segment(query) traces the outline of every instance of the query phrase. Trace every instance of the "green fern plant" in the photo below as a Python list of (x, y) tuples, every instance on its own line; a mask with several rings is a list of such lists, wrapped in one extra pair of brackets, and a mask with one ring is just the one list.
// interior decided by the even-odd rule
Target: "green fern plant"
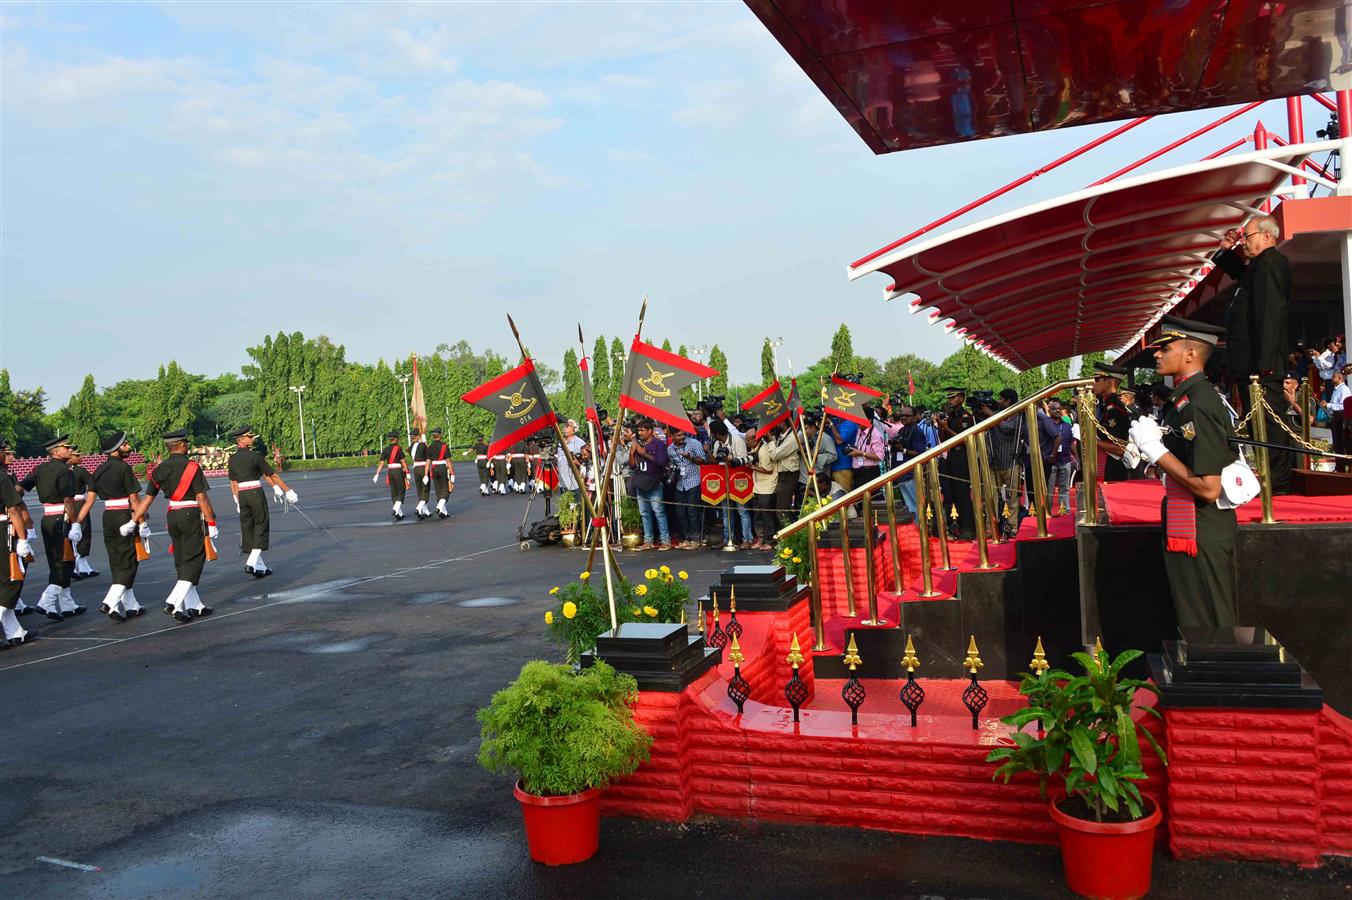
[(617, 778), (631, 774), (648, 759), (652, 738), (635, 722), (631, 705), (637, 695), (636, 680), (599, 660), (590, 668), (577, 671), (566, 665), (555, 665), (539, 660), (526, 663), (516, 680), (494, 695), (489, 705), (478, 712), (482, 740), (477, 762), (491, 773), (516, 773), (525, 792), (541, 796), (566, 796), (605, 786)]

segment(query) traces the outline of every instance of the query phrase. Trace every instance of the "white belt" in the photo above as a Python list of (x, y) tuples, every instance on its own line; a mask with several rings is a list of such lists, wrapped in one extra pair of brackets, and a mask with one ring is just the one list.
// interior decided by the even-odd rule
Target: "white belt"
[(259, 489), (261, 486), (261, 480), (251, 480), (253, 481), (238, 482), (237, 485), (238, 490), (246, 490)]
[(168, 505), (170, 510), (173, 510), (198, 507), (198, 502), (195, 500), (184, 500), (176, 501), (170, 500)]
[(415, 468), (417, 467), (424, 467), (427, 465), (426, 461), (417, 461), (413, 464)]
[(434, 460), (432, 464), (435, 466), (446, 466), (448, 461), (444, 460)]
[(120, 499), (109, 499), (104, 501), (105, 510), (128, 509), (130, 504), (129, 498), (122, 498)]
[(390, 469), (402, 469), (404, 464), (400, 463), (390, 463), (386, 465)]
[(475, 456), (475, 461), (480, 461), (487, 460), (489, 457), (485, 455), (479, 455)]
[(64, 514), (66, 510), (65, 503), (51, 504), (43, 503), (44, 515), (50, 516), (55, 515)]

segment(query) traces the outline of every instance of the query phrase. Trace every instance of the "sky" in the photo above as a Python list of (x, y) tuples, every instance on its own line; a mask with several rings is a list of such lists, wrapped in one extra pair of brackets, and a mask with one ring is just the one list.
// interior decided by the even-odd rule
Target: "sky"
[[(828, 352), (830, 335), (842, 320), (852, 327), (856, 352), (884, 359), (908, 351), (938, 361), (960, 344), (883, 296), (885, 275), (847, 281), (847, 263), (1111, 128), (1103, 125), (875, 157), (741, 2), (633, 3), (497, 3), (152, 4), (4, 3), (0, 8), (0, 360), (17, 387), (43, 386), (58, 409), (91, 372), (100, 386), (151, 376), (167, 360), (212, 376), (248, 363), (245, 348), (280, 330), (329, 335), (354, 361), (388, 360), (460, 341), (515, 356), (504, 314), (513, 314), (533, 355), (557, 367), (582, 322), (587, 335), (631, 336), (643, 296), (650, 299), (646, 333), (677, 345), (718, 344), (728, 353), (733, 383), (756, 380), (763, 337), (783, 337), (779, 365), (801, 369)], [(1220, 114), (1212, 111), (1162, 117), (958, 222), (967, 222), (1076, 189)], [(1156, 168), (1192, 161), (1253, 130), (1254, 113), (1151, 165)], [(1279, 100), (1258, 110), (1269, 126), (1284, 132), (1285, 110)], [(1326, 119), (1307, 103), (1307, 134)]]

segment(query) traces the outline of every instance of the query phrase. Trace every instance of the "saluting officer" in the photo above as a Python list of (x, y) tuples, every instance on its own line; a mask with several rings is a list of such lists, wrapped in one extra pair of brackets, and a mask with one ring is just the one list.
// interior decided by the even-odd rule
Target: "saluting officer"
[(169, 506), (166, 529), (171, 541), (177, 581), (166, 600), (163, 611), (181, 622), (211, 614), (212, 608), (203, 604), (197, 591), (206, 559), (204, 537), (215, 539), (218, 535), (214, 510), (207, 494), (207, 482), (199, 464), (187, 457), (189, 431), (185, 429), (165, 433), (163, 437), (170, 455), (155, 467), (147, 481), (146, 492), (134, 514), (136, 518), (143, 519), (149, 506), (157, 495), (164, 493)]
[(1230, 415), (1218, 392), (1204, 377), (1204, 366), (1224, 330), (1216, 326), (1168, 316), (1162, 319), (1162, 333), (1153, 345), (1159, 374), (1174, 377), (1174, 388), (1162, 411), (1162, 423), (1142, 417), (1131, 426), (1130, 437), (1143, 456), (1163, 472), (1166, 491), (1162, 511), (1165, 568), (1179, 625), (1185, 627), (1229, 627), (1235, 625), (1237, 523), (1234, 508), (1223, 508), (1216, 503), (1222, 496), (1221, 471), (1238, 457), (1228, 440), (1233, 434)]
[(414, 511), (418, 519), (430, 518), (432, 514), (427, 505), (430, 496), (431, 482), (428, 447), (425, 435), (420, 427), (414, 434), (414, 439), (409, 448), (412, 468), (411, 473), (418, 501)]
[(427, 448), (432, 472), (432, 481), (438, 496), (436, 507), (438, 517), (444, 519), (448, 517), (446, 506), (450, 493), (454, 491), (455, 477), (453, 464), (450, 458), (450, 447), (442, 440), (443, 431), (440, 427), (432, 429), (431, 434), (432, 439)]
[[(1127, 374), (1127, 370), (1123, 367), (1100, 361), (1094, 363), (1094, 377), (1093, 391), (1098, 401), (1097, 418), (1107, 432), (1125, 445), (1132, 420), (1129, 409), (1119, 394), (1121, 381)], [(1108, 482), (1127, 481), (1131, 473), (1122, 461), (1122, 448), (1109, 441), (1103, 441), (1099, 444), (1105, 455), (1103, 462), (1103, 481)]]
[[(141, 486), (126, 458), (132, 451), (125, 432), (118, 432), (107, 439), (100, 448), (108, 457), (92, 475), (93, 489), (104, 504), (102, 527), (112, 582), (99, 610), (117, 621), (125, 621), (128, 617), (141, 616), (145, 612), (135, 597), (133, 587), (139, 565), (135, 544), (138, 525), (134, 512), (141, 500)], [(139, 523), (143, 538), (149, 534), (149, 525)]]
[(488, 445), (481, 433), (473, 443), (469, 452), (474, 455), (479, 482), (479, 492), (481, 496), (487, 496), (492, 492), (488, 450)]
[(270, 513), (263, 489), (264, 484), (270, 484), (276, 497), (295, 503), (298, 499), (296, 492), (288, 487), (262, 454), (253, 449), (257, 434), (248, 426), (242, 426), (231, 433), (237, 448), (228, 460), (227, 471), (239, 515), (241, 534), (241, 550), (248, 553), (245, 565), (246, 573), (260, 579), (273, 572), (262, 559), (262, 551), (269, 549), (270, 527)]
[(64, 545), (67, 538), (77, 543), (83, 535), (83, 529), (75, 520), (76, 515), (73, 501), (74, 483), (68, 462), (71, 452), (68, 436), (59, 436), (44, 445), (50, 458), (39, 465), (19, 484), (25, 492), (35, 488), (44, 513), (40, 528), (48, 567), (48, 584), (37, 605), (52, 621), (83, 613), (85, 608), (75, 602), (70, 592), (73, 564), (64, 558)]
[(89, 525), (89, 520), (96, 498), (92, 474), (81, 465), (83, 454), (78, 448), (72, 448), (69, 460), (73, 482), (73, 503), (75, 511), (74, 522), (80, 525), (82, 534), (79, 541), (72, 541), (75, 557), (72, 570), (72, 577), (77, 580), (96, 576), (100, 573), (93, 569), (88, 560), (92, 545), (93, 530)]
[(387, 482), (389, 486), (392, 503), (392, 515), (397, 521), (405, 518), (402, 510), (407, 484), (406, 456), (400, 444), (400, 433), (396, 430), (390, 430), (386, 436), (390, 442), (383, 450), (373, 480), (373, 484), (379, 480), (381, 469), (386, 469)]
[(0, 437), (0, 533), (3, 537), (4, 560), (0, 562), (0, 650), (16, 646), (36, 635), (22, 627), (16, 615), (16, 608), (21, 602), (19, 598), (24, 582), (23, 577), (11, 581), (10, 565), (11, 555), (17, 555), (22, 567), (24, 559), (33, 555), (26, 536), (29, 525), (28, 514), (17, 483), (7, 468), (15, 457), (6, 440)]

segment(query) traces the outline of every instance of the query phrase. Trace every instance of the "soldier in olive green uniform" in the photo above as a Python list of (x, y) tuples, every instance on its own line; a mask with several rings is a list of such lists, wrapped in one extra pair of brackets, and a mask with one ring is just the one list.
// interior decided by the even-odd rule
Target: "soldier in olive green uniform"
[(112, 582), (99, 610), (118, 622), (145, 612), (135, 597), (133, 587), (138, 565), (135, 533), (139, 527), (143, 538), (149, 534), (149, 527), (144, 523), (138, 523), (132, 514), (141, 501), (141, 486), (126, 458), (132, 451), (125, 433), (119, 431), (103, 443), (102, 450), (108, 457), (97, 469), (92, 477), (94, 490), (104, 503), (102, 527)]
[(1166, 492), (1162, 509), (1164, 560), (1178, 622), (1182, 627), (1229, 627), (1235, 625), (1237, 520), (1233, 508), (1223, 508), (1221, 471), (1238, 457), (1227, 440), (1233, 436), (1231, 417), (1216, 389), (1205, 379), (1203, 368), (1223, 329), (1212, 325), (1166, 316), (1162, 321), (1163, 332), (1154, 345), (1159, 374), (1174, 378), (1174, 389), (1164, 407), (1161, 424), (1143, 417), (1131, 426), (1130, 437), (1143, 456), (1163, 472)]
[(14, 458), (7, 441), (0, 437), (0, 550), (3, 550), (4, 559), (0, 561), (0, 649), (17, 646), (34, 635), (19, 623), (15, 610), (20, 604), (19, 596), (23, 586), (23, 578), (10, 580), (10, 554), (17, 554), (20, 561), (33, 555), (26, 536), (28, 527), (27, 512), (17, 483), (7, 468)]
[[(1120, 382), (1128, 373), (1124, 367), (1098, 361), (1094, 365), (1094, 393), (1098, 401), (1097, 417), (1104, 428), (1111, 436), (1125, 444), (1132, 421), (1131, 413), (1119, 394)], [(1127, 481), (1130, 477), (1128, 467), (1122, 462), (1122, 448), (1109, 441), (1102, 441), (1099, 446), (1105, 455), (1102, 464), (1102, 477), (1105, 482)]]
[(402, 507), (408, 483), (407, 459), (404, 451), (400, 444), (400, 432), (391, 429), (387, 434), (390, 443), (384, 448), (373, 479), (373, 484), (379, 480), (381, 470), (385, 468), (392, 504), (392, 516), (396, 521), (404, 519)]
[(450, 457), (450, 448), (443, 440), (443, 430), (435, 427), (431, 432), (432, 439), (428, 446), (428, 455), (431, 467), (432, 483), (436, 490), (438, 499), (436, 504), (437, 516), (442, 519), (447, 518), (446, 504), (450, 494), (454, 490), (455, 476), (453, 463)]
[(494, 491), (491, 485), (492, 479), (490, 472), (489, 457), (487, 453), (488, 445), (484, 439), (483, 435), (478, 435), (469, 452), (473, 452), (479, 481), (479, 491), (481, 496), (487, 496)]
[(188, 434), (187, 429), (165, 433), (163, 437), (170, 455), (153, 469), (147, 482), (146, 493), (133, 517), (142, 519), (157, 494), (164, 493), (169, 506), (166, 529), (171, 539), (177, 582), (165, 602), (164, 612), (180, 622), (211, 614), (212, 608), (203, 604), (197, 591), (206, 558), (204, 538), (217, 539), (218, 531), (205, 477), (199, 464), (187, 457)]
[(74, 522), (80, 523), (82, 531), (81, 539), (73, 544), (75, 559), (73, 564), (72, 577), (78, 580), (99, 575), (98, 571), (93, 569), (88, 560), (92, 547), (93, 530), (89, 525), (89, 519), (96, 497), (92, 473), (81, 464), (83, 455), (80, 450), (72, 448), (69, 460), (73, 482), (73, 499), (75, 514)]
[(59, 436), (45, 445), (50, 458), (37, 466), (19, 485), (25, 492), (35, 488), (43, 507), (43, 516), (40, 526), (48, 568), (48, 585), (39, 600), (38, 607), (52, 620), (83, 613), (85, 608), (75, 602), (70, 592), (73, 564), (64, 558), (64, 544), (68, 537), (73, 542), (78, 542), (83, 535), (83, 528), (75, 521), (75, 510), (73, 502), (73, 481), (68, 462), (71, 451), (68, 436)]
[(261, 553), (269, 548), (270, 528), (270, 514), (263, 486), (270, 485), (277, 499), (285, 497), (288, 502), (295, 503), (298, 499), (296, 492), (287, 486), (262, 454), (253, 449), (256, 435), (249, 426), (243, 426), (231, 433), (238, 447), (228, 460), (227, 471), (240, 519), (241, 535), (241, 551), (248, 553), (245, 566), (246, 573), (257, 578), (271, 575), (272, 571), (263, 560)]

